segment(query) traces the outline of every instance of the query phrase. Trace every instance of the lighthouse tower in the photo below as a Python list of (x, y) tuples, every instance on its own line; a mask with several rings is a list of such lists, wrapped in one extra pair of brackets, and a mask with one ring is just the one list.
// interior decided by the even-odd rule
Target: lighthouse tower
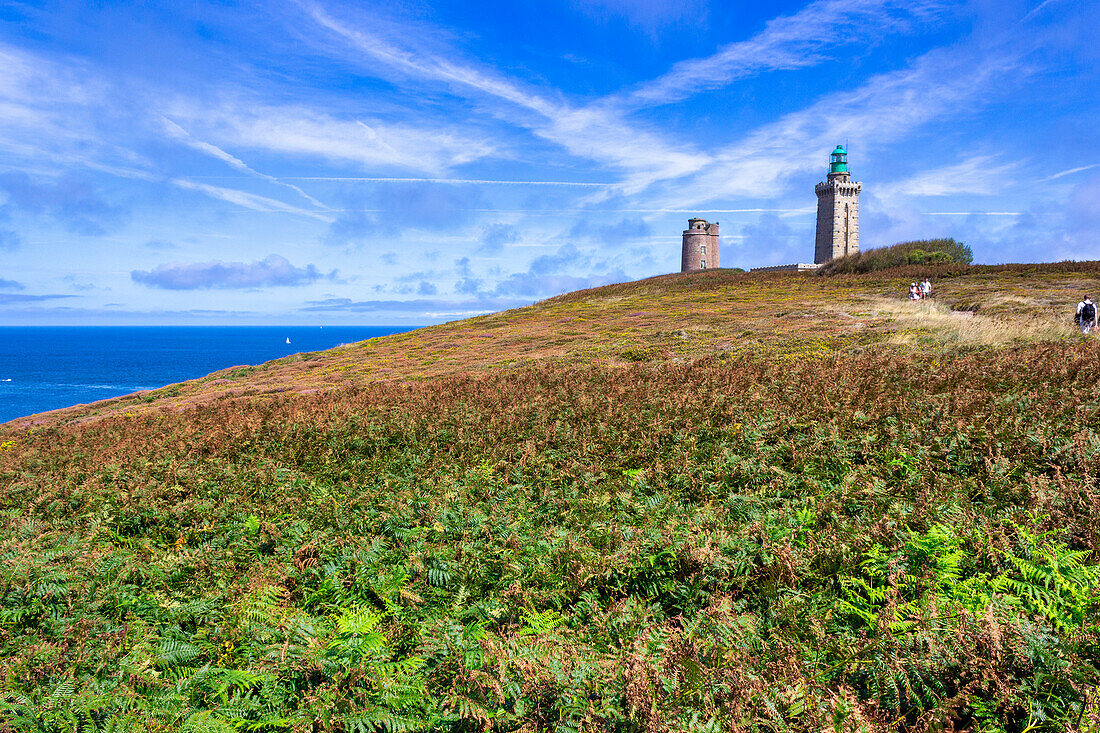
[(847, 160), (847, 150), (839, 144), (830, 155), (830, 164), (826, 182), (818, 183), (815, 188), (818, 202), (814, 264), (823, 264), (833, 259), (859, 252), (858, 199), (863, 183), (851, 181)]

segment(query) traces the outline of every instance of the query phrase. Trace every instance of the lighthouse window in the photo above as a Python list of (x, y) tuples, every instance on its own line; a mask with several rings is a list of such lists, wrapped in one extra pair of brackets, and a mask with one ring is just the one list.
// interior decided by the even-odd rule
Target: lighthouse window
[(707, 265), (705, 260), (702, 260), (701, 263), (701, 269), (706, 269)]
[(701, 245), (701, 253), (702, 255), (706, 255), (706, 247), (705, 245)]

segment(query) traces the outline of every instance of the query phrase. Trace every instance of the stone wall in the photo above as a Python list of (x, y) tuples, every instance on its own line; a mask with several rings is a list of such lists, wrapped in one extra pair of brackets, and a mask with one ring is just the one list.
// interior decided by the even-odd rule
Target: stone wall
[(751, 268), (751, 272), (770, 272), (781, 271), (804, 272), (813, 272), (821, 265), (815, 264), (801, 263), (792, 264), (769, 266)]

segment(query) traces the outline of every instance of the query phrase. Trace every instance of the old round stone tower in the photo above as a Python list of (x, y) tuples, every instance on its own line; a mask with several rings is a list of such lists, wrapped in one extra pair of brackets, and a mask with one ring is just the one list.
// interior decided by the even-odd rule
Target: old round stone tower
[(683, 273), (719, 267), (719, 222), (709, 224), (706, 220), (699, 218), (688, 219), (688, 228), (683, 233), (682, 256), (682, 265), (681, 269)]
[(818, 201), (814, 264), (823, 264), (833, 259), (859, 252), (858, 201), (862, 183), (851, 181), (847, 161), (847, 150), (839, 144), (831, 154), (827, 182), (818, 183), (815, 188)]

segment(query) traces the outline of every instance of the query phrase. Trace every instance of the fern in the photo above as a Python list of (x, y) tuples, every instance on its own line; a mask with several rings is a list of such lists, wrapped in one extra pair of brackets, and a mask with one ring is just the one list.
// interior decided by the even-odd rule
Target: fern
[(993, 580), (994, 588), (1008, 599), (1010, 603), (1033, 617), (1041, 617), (1057, 630), (1066, 631), (1077, 629), (1090, 620), (1100, 600), (1096, 592), (1100, 586), (1100, 565), (1088, 565), (1089, 552), (1071, 550), (1062, 543), (1049, 540), (1019, 528), (1024, 540), (1024, 557), (1007, 552), (1005, 557), (1016, 573), (1004, 573)]
[(856, 576), (841, 576), (840, 584), (843, 595), (836, 603), (840, 610), (860, 619), (867, 628), (875, 629), (884, 624), (893, 634), (902, 634), (912, 628), (912, 618), (920, 615), (920, 609), (916, 599), (901, 602), (897, 598), (888, 617), (882, 617), (881, 612), (888, 606), (892, 596), (912, 586), (915, 580), (912, 575), (903, 575), (900, 579), (900, 588), (891, 589), (887, 584), (889, 559), (881, 548), (876, 546), (867, 553), (861, 567), (867, 579)]
[(246, 670), (234, 669), (218, 669), (213, 671), (213, 675), (217, 679), (216, 692), (218, 699), (227, 703), (231, 696), (244, 694), (260, 686), (268, 677), (267, 675)]
[(186, 642), (164, 638), (161, 642), (156, 659), (157, 664), (164, 667), (174, 667), (196, 659), (201, 653), (200, 649), (194, 645)]
[(180, 729), (180, 733), (234, 733), (237, 729), (226, 721), (217, 716), (214, 711), (206, 710), (193, 713), (186, 719)]
[(549, 632), (561, 625), (564, 621), (563, 617), (557, 612), (550, 610), (540, 612), (534, 611), (524, 611), (523, 616), (523, 626), (518, 633), (522, 636), (525, 635), (537, 635)]
[(427, 578), (430, 585), (441, 588), (448, 586), (453, 578), (453, 574), (445, 561), (436, 558), (432, 558), (427, 565), (426, 570)]

